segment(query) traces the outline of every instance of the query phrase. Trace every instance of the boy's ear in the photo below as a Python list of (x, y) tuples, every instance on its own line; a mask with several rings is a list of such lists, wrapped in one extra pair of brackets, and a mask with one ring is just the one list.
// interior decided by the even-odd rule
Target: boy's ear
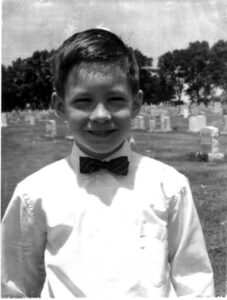
[(144, 91), (140, 90), (139, 91), (136, 95), (136, 97), (135, 95), (133, 101), (132, 114), (132, 118), (134, 118), (138, 115), (142, 105), (143, 101), (143, 92)]
[(51, 96), (51, 103), (57, 114), (61, 117), (65, 117), (65, 105), (64, 100), (63, 98), (59, 96), (57, 92), (53, 92)]

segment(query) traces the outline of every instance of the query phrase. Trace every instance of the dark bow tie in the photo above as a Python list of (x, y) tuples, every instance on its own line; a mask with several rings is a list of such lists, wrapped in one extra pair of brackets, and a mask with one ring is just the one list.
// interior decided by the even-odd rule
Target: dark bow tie
[(128, 172), (129, 161), (128, 160), (127, 156), (123, 156), (116, 158), (109, 161), (103, 161), (96, 159), (88, 157), (80, 157), (80, 172), (85, 174), (89, 174), (97, 171), (101, 169), (105, 169), (117, 175), (122, 175), (126, 176)]

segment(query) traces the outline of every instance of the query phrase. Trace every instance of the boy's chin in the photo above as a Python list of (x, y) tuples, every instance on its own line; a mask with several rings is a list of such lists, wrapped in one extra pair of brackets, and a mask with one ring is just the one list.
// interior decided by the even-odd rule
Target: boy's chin
[(104, 158), (109, 156), (113, 154), (119, 150), (123, 145), (125, 141), (124, 140), (121, 144), (116, 147), (111, 149), (102, 149), (104, 148), (96, 149), (89, 149), (78, 144), (77, 144), (80, 149), (86, 154), (95, 158), (100, 159), (104, 159)]

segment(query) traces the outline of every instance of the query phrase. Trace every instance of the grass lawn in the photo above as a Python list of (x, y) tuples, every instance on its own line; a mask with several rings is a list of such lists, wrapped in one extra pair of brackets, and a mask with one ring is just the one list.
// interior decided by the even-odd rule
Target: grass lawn
[[(220, 162), (199, 162), (191, 159), (189, 154), (200, 150), (200, 138), (198, 133), (187, 133), (188, 121), (180, 117), (172, 117), (171, 121), (174, 131), (167, 133), (149, 133), (145, 131), (132, 131), (136, 143), (133, 147), (135, 151), (162, 161), (174, 167), (184, 174), (189, 178), (195, 203), (200, 217), (210, 258), (213, 266), (215, 277), (216, 296), (225, 296), (226, 292), (227, 268), (226, 264), (227, 256), (227, 228), (225, 232), (221, 223), (227, 219), (227, 160)], [(22, 122), (18, 124), (11, 124), (7, 127), (2, 129), (2, 187), (1, 191), (2, 201), (2, 217), (17, 183), (30, 174), (36, 171), (42, 167), (69, 154), (72, 146), (72, 142), (64, 139), (67, 130), (64, 123), (57, 119), (58, 127), (58, 136), (55, 140), (46, 139), (43, 135), (45, 132), (45, 123), (41, 122), (33, 126), (28, 125)], [(227, 136), (220, 136), (221, 149), (227, 156)], [(212, 124), (217, 126), (221, 126), (220, 118), (212, 116), (208, 116), (208, 125)]]

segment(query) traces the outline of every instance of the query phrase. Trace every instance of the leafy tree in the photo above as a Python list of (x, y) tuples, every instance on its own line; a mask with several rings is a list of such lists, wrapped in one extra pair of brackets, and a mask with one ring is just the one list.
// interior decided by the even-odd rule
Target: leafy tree
[(14, 77), (15, 73), (13, 68), (11, 67), (7, 67), (3, 65), (2, 66), (2, 110), (5, 111), (11, 110), (13, 109), (15, 105), (15, 101), (16, 87), (14, 81)]
[(159, 82), (158, 97), (160, 102), (168, 102), (175, 97), (175, 89), (174, 72), (175, 68), (174, 63), (173, 56), (171, 52), (167, 52), (159, 58), (158, 65), (159, 73), (158, 71), (159, 77)]
[(31, 57), (24, 59), (19, 58), (12, 62), (12, 66), (7, 66), (9, 67), (2, 66), (2, 109), (5, 111), (12, 110), (16, 106), (23, 109), (29, 102), (33, 108), (48, 108), (49, 106), (52, 89), (52, 78), (50, 68), (50, 58), (54, 52), (52, 51), (48, 52), (46, 49), (42, 51), (35, 51)]
[(152, 87), (152, 76), (149, 71), (149, 70), (143, 68), (144, 66), (151, 67), (152, 65), (153, 59), (151, 58), (149, 58), (144, 55), (137, 49), (135, 49), (134, 52), (134, 54), (136, 58), (138, 64), (139, 70), (140, 83), (140, 87), (143, 91), (144, 94), (143, 101), (149, 103), (151, 99)]
[(209, 70), (211, 74), (212, 84), (213, 82), (214, 86), (218, 86), (222, 88), (227, 92), (227, 41), (220, 40), (212, 46), (210, 52), (210, 61)]
[(197, 41), (198, 42), (190, 43), (187, 49), (187, 68), (185, 74), (185, 81), (189, 86), (187, 90), (192, 102), (207, 102), (209, 93), (210, 95), (211, 85), (211, 79), (209, 70), (210, 54), (209, 44), (205, 41), (201, 42)]

